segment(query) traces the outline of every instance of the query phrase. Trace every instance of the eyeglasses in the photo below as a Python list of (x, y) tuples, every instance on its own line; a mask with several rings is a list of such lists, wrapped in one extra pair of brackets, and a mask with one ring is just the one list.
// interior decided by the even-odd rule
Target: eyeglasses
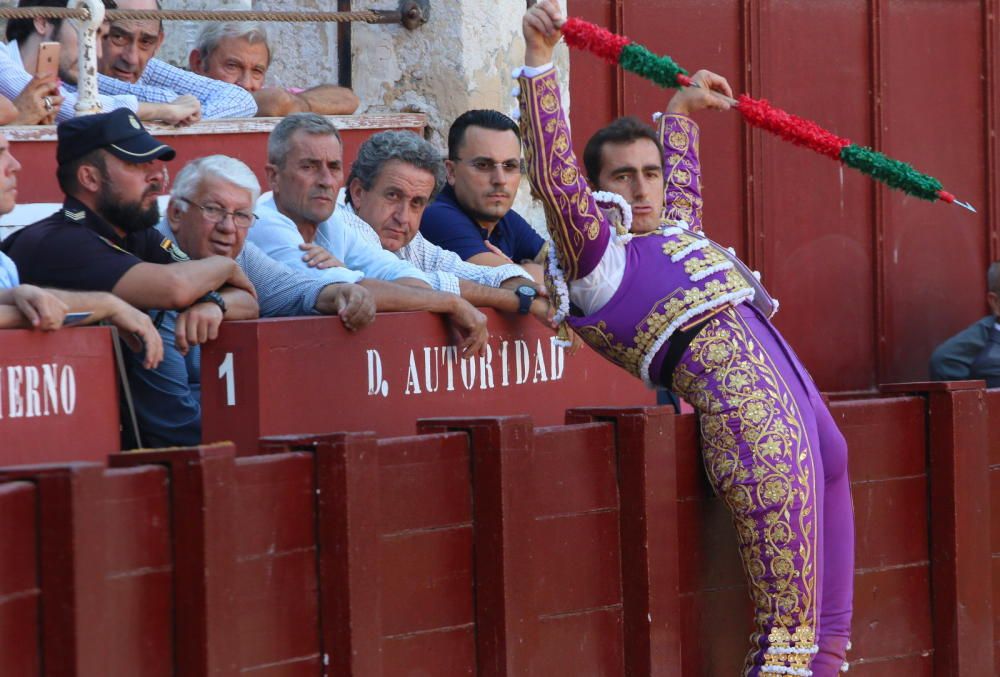
[(201, 211), (206, 221), (214, 225), (221, 223), (225, 220), (226, 216), (230, 216), (234, 225), (238, 228), (247, 229), (251, 227), (257, 218), (256, 214), (239, 211), (228, 211), (220, 207), (213, 205), (203, 205), (186, 198), (180, 197), (178, 199), (199, 208)]
[(510, 175), (517, 174), (523, 174), (525, 170), (523, 161), (518, 160), (495, 161), (488, 158), (476, 158), (469, 160), (456, 159), (460, 162), (469, 166), (478, 172), (485, 174), (490, 174), (494, 172), (497, 167), (501, 168), (504, 174)]

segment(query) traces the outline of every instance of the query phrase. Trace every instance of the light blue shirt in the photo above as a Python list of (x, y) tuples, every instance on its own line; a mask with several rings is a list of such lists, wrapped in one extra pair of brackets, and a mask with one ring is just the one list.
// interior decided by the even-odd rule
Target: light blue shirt
[(0, 251), (0, 289), (9, 289), (19, 285), (19, 276), (16, 266), (12, 260)]
[[(417, 279), (430, 285), (430, 281), (417, 267), (374, 244), (361, 238), (355, 230), (338, 226), (332, 217), (318, 225), (314, 242), (323, 247), (342, 262), (346, 268), (352, 271), (361, 271), (365, 277), (393, 281), (403, 278)], [(303, 271), (312, 276), (332, 282), (357, 281), (343, 279), (343, 269), (335, 267), (322, 270), (310, 268), (302, 259), (304, 252), (298, 247), (305, 242), (293, 221), (278, 211), (272, 195), (269, 191), (260, 197), (256, 206), (257, 222), (249, 231), (248, 240), (254, 243), (269, 256), (296, 270)]]
[[(322, 289), (329, 284), (341, 282), (356, 282), (364, 277), (362, 273), (341, 268), (336, 270), (341, 279), (330, 279), (320, 280), (297, 271), (269, 257), (251, 242), (246, 242), (235, 260), (257, 291), (260, 317), (273, 317), (303, 316), (317, 314), (315, 306)], [(163, 217), (156, 227), (162, 235), (177, 244), (174, 234)]]

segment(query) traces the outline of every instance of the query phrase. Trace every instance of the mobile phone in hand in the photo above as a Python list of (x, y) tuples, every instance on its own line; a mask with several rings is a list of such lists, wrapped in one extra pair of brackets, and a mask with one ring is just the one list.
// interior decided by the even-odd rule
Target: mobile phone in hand
[(36, 64), (35, 75), (39, 77), (44, 77), (58, 74), (61, 46), (60, 42), (42, 42), (39, 46)]
[(64, 327), (76, 325), (86, 321), (93, 313), (90, 311), (84, 311), (82, 312), (72, 312), (65, 315), (63, 322)]

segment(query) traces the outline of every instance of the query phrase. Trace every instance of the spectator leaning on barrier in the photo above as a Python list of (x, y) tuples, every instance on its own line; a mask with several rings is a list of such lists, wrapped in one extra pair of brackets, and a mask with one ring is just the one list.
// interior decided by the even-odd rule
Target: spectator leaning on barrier
[(360, 283), (373, 293), (378, 311), (424, 310), (446, 314), (462, 336), (461, 349), (464, 357), (480, 353), (484, 348), (488, 335), (485, 316), (459, 296), (432, 290), (426, 276), (413, 265), (362, 239), (354, 230), (338, 227), (332, 221), (337, 196), (343, 184), (343, 151), (338, 131), (326, 118), (312, 113), (297, 113), (282, 119), (269, 136), (267, 174), (272, 192), (261, 196), (257, 204), (258, 221), (247, 237), (268, 255), (289, 266), (321, 279), (332, 275), (331, 270), (315, 265), (319, 260), (334, 257), (336, 264), (365, 273)]
[[(78, 79), (78, 34), (69, 20), (37, 19), (13, 19), (8, 21), (6, 32), (8, 43), (0, 46), (0, 94), (16, 100), (22, 94), (28, 95), (19, 107), (26, 119), (43, 116), (28, 123), (50, 124), (54, 121), (64, 121), (74, 117), (77, 99), (76, 86)], [(129, 91), (109, 91), (107, 85), (112, 81), (99, 77), (100, 104), (105, 111), (124, 108), (134, 111), (140, 120), (157, 120), (172, 124), (186, 124), (197, 111), (186, 101), (145, 103)], [(35, 72), (39, 44), (55, 40), (61, 44), (58, 79), (52, 77), (45, 79), (34, 78), (29, 74)], [(66, 0), (21, 0), (18, 7), (66, 7)], [(109, 31), (109, 25), (106, 21), (98, 31), (97, 53), (101, 54), (101, 37)], [(105, 8), (112, 9), (118, 7), (113, 0), (104, 0)]]
[[(109, 113), (75, 118), (58, 126), (57, 177), (66, 197), (63, 210), (8, 237), (2, 244), (28, 283), (74, 289), (109, 291), (140, 308), (167, 311), (156, 316), (168, 316), (176, 328), (175, 337), (164, 345), (164, 353), (187, 353), (190, 347), (215, 338), (222, 319), (253, 319), (259, 314), (253, 286), (233, 259), (216, 255), (194, 262), (153, 228), (159, 220), (156, 198), (163, 188), (164, 168), (161, 161), (174, 158), (174, 150), (152, 137), (130, 111), (119, 110)], [(161, 399), (156, 392), (143, 391), (132, 373), (130, 377), (140, 429), (150, 446), (188, 445), (200, 442), (200, 410), (195, 403)]]
[(325, 279), (319, 279), (288, 267), (269, 257), (246, 239), (256, 218), (252, 210), (260, 193), (260, 185), (250, 168), (237, 159), (219, 154), (197, 159), (185, 167), (176, 178), (165, 217), (158, 226), (162, 234), (176, 242), (194, 260), (217, 255), (233, 258), (245, 273), (257, 291), (261, 317), (272, 317), (322, 314), (339, 316), (349, 330), (358, 330), (374, 320), (375, 308), (371, 293), (356, 283), (363, 278), (363, 274), (340, 267), (331, 269)]
[[(178, 245), (194, 260), (221, 256), (234, 259), (257, 289), (261, 316), (268, 317), (322, 314), (339, 315), (347, 329), (357, 330), (374, 320), (375, 307), (370, 293), (355, 282), (361, 274), (339, 268), (340, 282), (319, 280), (293, 270), (270, 258), (245, 239), (254, 221), (253, 207), (261, 188), (252, 171), (243, 162), (226, 156), (216, 155), (198, 159), (187, 165), (177, 176), (165, 216), (157, 226), (161, 234)], [(200, 347), (195, 346), (185, 355), (170, 349), (157, 370), (133, 374), (133, 391), (148, 394), (145, 401), (160, 401), (168, 411), (172, 402), (182, 402), (200, 417), (201, 408)], [(159, 327), (165, 342), (170, 346), (174, 333), (174, 318), (172, 313), (165, 316)], [(145, 417), (157, 416), (156, 409)]]
[[(195, 111), (185, 122), (193, 122), (200, 118), (204, 119), (250, 117), (255, 115), (257, 108), (252, 96), (241, 88), (177, 68), (154, 57), (164, 40), (162, 21), (154, 20), (114, 21), (103, 39), (103, 49), (99, 62), (100, 78), (101, 91), (116, 94), (131, 94), (146, 102), (182, 104)], [(150, 10), (162, 8), (158, 0), (121, 0), (118, 5), (123, 9)]]
[(236, 85), (252, 93), (257, 105), (257, 116), (283, 116), (297, 112), (312, 112), (328, 115), (342, 115), (355, 113), (359, 100), (350, 89), (328, 84), (323, 84), (306, 89), (263, 86), (272, 58), (272, 52), (264, 26), (253, 23), (228, 22), (206, 24), (201, 31), (189, 56), (189, 66), (192, 71), (201, 75)]
[(522, 264), (538, 282), (543, 282), (544, 240), (512, 207), (522, 176), (520, 133), (517, 123), (501, 113), (491, 110), (472, 110), (461, 115), (450, 127), (448, 140), (447, 185), (441, 192), (436, 201), (425, 210), (420, 228), (424, 236), (433, 243), (455, 252), (464, 260), (481, 265), (499, 266), (513, 262)]
[(987, 276), (988, 289), (987, 300), (991, 313), (947, 340), (935, 349), (930, 362), (930, 373), (933, 380), (943, 381), (977, 379), (985, 380), (989, 388), (1000, 387), (1000, 261), (991, 264)]
[[(61, 328), (68, 313), (90, 313), (80, 321), (86, 324), (106, 321), (118, 328), (123, 339), (136, 351), (145, 350), (144, 366), (148, 369), (155, 367), (162, 358), (162, 343), (148, 316), (111, 294), (103, 292), (71, 292), (60, 290), (46, 290), (33, 285), (20, 284), (17, 267), (12, 260), (0, 251), (0, 329), (27, 328), (49, 331)], [(12, 211), (16, 203), (17, 175), (22, 167), (12, 154), (6, 137), (0, 132), (0, 216)]]
[(443, 159), (430, 143), (411, 131), (385, 131), (372, 136), (361, 145), (347, 181), (347, 204), (337, 207), (332, 218), (333, 227), (356, 230), (360, 237), (413, 264), (427, 275), (435, 289), (460, 295), (474, 305), (491, 307), (508, 312), (532, 313), (543, 322), (548, 323), (549, 303), (538, 295), (538, 289), (528, 273), (522, 267), (511, 263), (495, 267), (478, 265), (466, 262), (453, 252), (443, 249), (423, 238), (419, 231), (420, 221), (425, 208), (440, 190), (446, 178)]

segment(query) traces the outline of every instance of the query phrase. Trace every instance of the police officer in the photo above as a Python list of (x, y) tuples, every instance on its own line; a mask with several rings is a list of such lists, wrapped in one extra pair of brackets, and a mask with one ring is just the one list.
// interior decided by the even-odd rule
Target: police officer
[[(25, 283), (67, 289), (109, 291), (140, 309), (176, 311), (175, 334), (164, 348), (164, 364), (186, 353), (190, 347), (215, 338), (222, 319), (255, 319), (258, 311), (253, 287), (234, 260), (220, 255), (192, 261), (153, 228), (160, 218), (156, 198), (164, 189), (165, 169), (163, 162), (173, 159), (176, 151), (152, 137), (133, 113), (123, 108), (109, 113), (74, 118), (57, 126), (57, 179), (66, 197), (62, 210), (9, 236), (1, 247), (15, 261)], [(200, 407), (195, 403), (168, 403), (144, 400), (143, 392), (134, 395), (141, 430), (144, 426), (142, 411), (155, 413), (159, 433), (152, 431), (159, 444), (197, 444), (200, 440)]]

